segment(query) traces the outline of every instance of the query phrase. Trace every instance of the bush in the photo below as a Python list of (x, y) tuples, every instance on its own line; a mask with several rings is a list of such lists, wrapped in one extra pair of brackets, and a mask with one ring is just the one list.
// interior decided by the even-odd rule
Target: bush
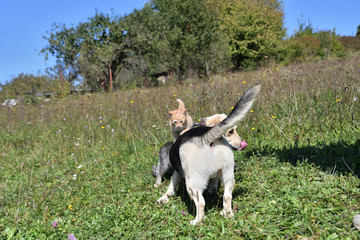
[[(61, 92), (60, 81), (54, 78), (47, 76), (40, 75), (36, 76), (29, 74), (25, 74), (21, 73), (16, 77), (9, 82), (4, 85), (0, 84), (0, 100), (2, 101), (5, 99), (13, 98), (16, 99), (23, 96), (28, 93), (32, 94), (48, 92)], [(71, 85), (68, 81), (64, 81), (64, 94), (69, 93)]]
[(352, 36), (345, 36), (339, 37), (339, 40), (345, 49), (348, 53), (356, 51), (360, 51), (360, 35), (358, 35), (354, 37)]
[(285, 41), (287, 48), (287, 54), (285, 62), (296, 62), (308, 60), (321, 60), (326, 59), (330, 57), (346, 57), (346, 52), (344, 47), (339, 40), (339, 38), (334, 31), (322, 31), (314, 32), (312, 29), (311, 32), (308, 28), (304, 29), (300, 27), (300, 30), (291, 37)]

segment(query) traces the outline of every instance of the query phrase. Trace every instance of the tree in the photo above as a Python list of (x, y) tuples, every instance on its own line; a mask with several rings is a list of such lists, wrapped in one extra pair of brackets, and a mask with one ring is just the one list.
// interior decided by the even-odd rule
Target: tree
[(276, 57), (281, 50), (281, 42), (285, 35), (285, 29), (283, 26), (284, 13), (280, 2), (276, 0), (231, 0), (209, 1), (216, 5), (219, 10), (219, 18), (221, 22), (221, 27), (224, 33), (228, 37), (229, 45), (229, 52), (235, 67), (253, 68), (266, 57)]
[(207, 6), (205, 1), (201, 0), (152, 0), (152, 8), (158, 13), (161, 19), (161, 23), (164, 24), (162, 36), (166, 38), (169, 53), (166, 57), (168, 66), (176, 70), (178, 74), (180, 81), (183, 80), (186, 70), (192, 66), (196, 66), (199, 69), (206, 66), (206, 60), (210, 57), (211, 51), (209, 51), (211, 45), (218, 40), (218, 26), (213, 10)]
[(80, 51), (79, 66), (85, 79), (93, 79), (87, 84), (94, 84), (94, 78), (96, 75), (97, 82), (103, 84), (106, 90), (109, 86), (109, 81), (110, 77), (109, 73), (112, 73), (111, 78), (114, 79), (119, 73), (128, 55), (128, 46), (125, 40), (126, 35), (125, 32), (124, 23), (121, 18), (112, 18), (108, 15), (100, 14), (97, 13), (93, 18), (90, 18), (88, 22), (79, 25), (77, 29), (82, 40)]
[(78, 69), (76, 67), (76, 62), (78, 58), (80, 49), (80, 42), (75, 28), (66, 28), (65, 25), (56, 25), (54, 22), (52, 30), (49, 37), (42, 37), (48, 41), (48, 45), (44, 47), (41, 51), (41, 53), (45, 54), (45, 58), (47, 61), (49, 53), (56, 58), (56, 66), (54, 66), (52, 70), (58, 73), (61, 71), (67, 75), (67, 80), (72, 83), (77, 77), (79, 73)]
[[(52, 55), (56, 57), (58, 63), (64, 66), (63, 68), (70, 69), (74, 76), (81, 75), (88, 87), (95, 88), (100, 83), (107, 89), (109, 81), (109, 72), (111, 72), (113, 80), (120, 71), (128, 55), (128, 47), (125, 41), (126, 34), (123, 23), (122, 18), (113, 17), (100, 13), (96, 13), (94, 17), (89, 18), (87, 22), (81, 23), (78, 26), (67, 29), (64, 25), (60, 27), (55, 25), (50, 37), (44, 37), (49, 43), (41, 52)], [(110, 66), (111, 71), (108, 70)]]
[(357, 26), (357, 31), (356, 36), (360, 35), (360, 25)]
[(168, 71), (171, 66), (169, 61), (170, 51), (169, 43), (166, 35), (167, 31), (166, 23), (164, 21), (160, 16), (159, 12), (153, 10), (151, 3), (146, 3), (142, 9), (133, 11), (132, 13), (125, 17), (127, 36), (127, 41), (131, 49), (133, 59), (136, 58), (137, 62), (134, 67), (151, 74), (166, 71)]

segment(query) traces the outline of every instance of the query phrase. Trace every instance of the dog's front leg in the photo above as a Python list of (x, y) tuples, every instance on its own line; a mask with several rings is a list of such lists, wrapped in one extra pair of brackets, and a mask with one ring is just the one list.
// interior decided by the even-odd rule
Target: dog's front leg
[(157, 200), (157, 203), (161, 204), (163, 203), (167, 203), (169, 201), (168, 197), (173, 196), (177, 187), (179, 184), (181, 180), (181, 178), (180, 174), (176, 171), (174, 171), (173, 175), (172, 175), (170, 184), (166, 192), (162, 197)]

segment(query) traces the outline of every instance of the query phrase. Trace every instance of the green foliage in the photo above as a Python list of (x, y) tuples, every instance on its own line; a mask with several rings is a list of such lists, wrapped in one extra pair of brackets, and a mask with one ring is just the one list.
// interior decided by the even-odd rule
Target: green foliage
[(150, 3), (146, 3), (142, 9), (138, 10), (137, 9), (132, 13), (125, 17), (125, 20), (127, 32), (127, 37), (131, 44), (131, 48), (134, 54), (133, 58), (137, 57), (137, 65), (141, 70), (146, 69), (147, 74), (150, 74), (167, 71), (172, 67), (169, 61), (170, 58), (169, 43), (167, 39), (167, 27), (159, 12), (154, 10)]
[(358, 25), (357, 30), (356, 36), (360, 35), (360, 25)]
[(51, 93), (58, 92), (58, 88), (60, 81), (49, 77), (44, 75), (35, 76), (31, 74), (19, 74), (18, 76), (12, 79), (12, 81), (0, 86), (1, 87), (0, 96), (0, 100), (2, 101), (6, 99), (12, 98), (17, 99), (24, 96), (27, 93), (33, 94), (38, 93), (50, 92)]
[(55, 24), (49, 37), (43, 37), (48, 41), (49, 45), (43, 48), (42, 51), (45, 55), (50, 54), (56, 57), (59, 65), (61, 65), (63, 70), (67, 70), (69, 75), (74, 76), (70, 81), (75, 79), (79, 74), (85, 80), (84, 85), (92, 89), (96, 88), (99, 82), (103, 82), (107, 88), (109, 76), (108, 66), (111, 66), (113, 80), (118, 75), (128, 54), (127, 46), (125, 43), (125, 30), (123, 26), (121, 18), (112, 17), (101, 13), (96, 13), (94, 17), (89, 18), (87, 22), (79, 23), (76, 27), (66, 28), (64, 25), (60, 26), (55, 25)]
[(343, 58), (352, 51), (357, 49), (357, 42), (353, 39), (340, 40), (334, 31), (315, 31), (311, 23), (299, 22), (299, 30), (289, 38), (285, 39), (284, 17), (283, 2), (278, 0), (170, 0), (152, 0), (145, 4), (142, 9), (134, 10), (131, 14), (122, 17), (100, 13), (71, 28), (54, 24), (49, 36), (44, 37), (49, 43), (42, 50), (46, 58), (50, 54), (56, 57), (58, 63), (51, 70), (58, 76), (61, 70), (65, 75), (65, 79), (72, 83), (75, 79), (80, 82), (82, 87), (86, 89), (94, 89), (102, 86), (106, 89), (109, 85), (109, 65), (113, 81), (121, 88), (128, 86), (153, 86), (147, 80), (146, 75), (172, 70), (181, 82), (185, 77), (191, 77), (208, 79), (213, 74), (226, 72), (230, 69), (251, 69), (274, 62), (279, 63), (286, 63), (313, 60), (321, 60), (331, 57)]
[(342, 45), (338, 35), (336, 34), (335, 30), (331, 31), (330, 30), (326, 31), (325, 30), (317, 31), (314, 30), (311, 23), (306, 24), (302, 22), (299, 25), (298, 31), (285, 42), (287, 46), (287, 55), (285, 61), (290, 62), (316, 60), (318, 59), (321, 60), (331, 57), (336, 57), (340, 58), (345, 57), (346, 53), (344, 46)]
[(360, 50), (360, 35), (358, 35), (354, 37), (350, 36), (343, 36), (339, 38), (339, 40), (344, 47), (347, 53), (350, 54), (355, 54), (359, 52)]
[(125, 63), (129, 51), (125, 39), (125, 30), (123, 20), (116, 17), (112, 18), (108, 15), (96, 13), (94, 17), (90, 18), (88, 22), (80, 24), (77, 28), (81, 41), (80, 57), (78, 62), (81, 73), (84, 78), (90, 80), (85, 83), (93, 88), (96, 88), (96, 83), (103, 81), (105, 84), (105, 88), (109, 88), (109, 74), (108, 67), (111, 67), (112, 78), (115, 79), (120, 72)]
[(53, 70), (60, 74), (60, 70), (62, 73), (66, 72), (68, 81), (73, 82), (77, 77), (79, 73), (76, 66), (76, 62), (79, 54), (80, 44), (80, 40), (77, 35), (75, 27), (67, 28), (66, 29), (65, 25), (57, 25), (54, 23), (49, 37), (42, 36), (48, 41), (48, 45), (44, 47), (40, 52), (45, 55), (45, 60), (47, 60), (49, 54), (56, 58), (57, 64)]
[(186, 70), (191, 68), (198, 69), (205, 69), (205, 73), (207, 76), (206, 65), (210, 63), (209, 59), (215, 57), (210, 48), (214, 44), (220, 44), (219, 40), (217, 20), (213, 10), (206, 5), (205, 1), (199, 0), (153, 0), (152, 2), (154, 10), (159, 12), (160, 17), (165, 25), (163, 35), (166, 38), (169, 54), (166, 59), (170, 67), (177, 71), (180, 80), (182, 80), (185, 75)]
[(192, 69), (208, 76), (213, 69), (218, 65), (218, 61), (210, 60), (219, 55), (219, 51), (223, 51), (225, 42), (220, 40), (216, 18), (212, 11), (200, 0), (188, 0), (184, 1), (153, 1), (146, 4), (142, 9), (136, 10), (126, 17), (112, 17), (104, 14), (98, 13), (87, 21), (69, 29), (64, 26), (55, 26), (49, 37), (45, 37), (50, 44), (41, 51), (46, 54), (50, 54), (56, 57), (63, 70), (75, 77), (79, 75), (83, 78), (83, 85), (95, 89), (100, 81), (108, 84), (109, 78), (107, 68), (111, 65), (113, 79), (119, 83), (121, 79), (120, 72), (121, 70), (135, 78), (142, 76), (144, 68), (149, 73), (155, 73), (172, 69), (178, 73), (179, 79), (184, 78), (187, 69)]
[(229, 41), (229, 51), (233, 62), (236, 68), (242, 67), (246, 69), (252, 69), (267, 57), (276, 57), (282, 49), (281, 46), (281, 41), (284, 36), (285, 38), (285, 30), (283, 26), (283, 22), (284, 14), (281, 5), (278, 1), (259, 1), (241, 0), (231, 1), (225, 0), (223, 1), (215, 1), (215, 2), (220, 10), (219, 16), (221, 23), (221, 27), (224, 33), (227, 37)]

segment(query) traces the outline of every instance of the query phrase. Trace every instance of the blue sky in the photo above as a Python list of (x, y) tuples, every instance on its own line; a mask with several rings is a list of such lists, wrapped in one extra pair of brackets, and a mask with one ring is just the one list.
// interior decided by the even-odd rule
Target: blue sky
[[(43, 73), (46, 68), (54, 65), (55, 61), (52, 57), (46, 63), (43, 55), (39, 55), (40, 51), (48, 43), (43, 38), (51, 28), (53, 23), (64, 24), (68, 27), (85, 21), (90, 17), (94, 16), (96, 9), (100, 12), (105, 13), (123, 15), (131, 13), (136, 8), (140, 10), (147, 0), (63, 0), (59, 1), (45, 0), (0, 0), (0, 83), (4, 84), (21, 73), (35, 74)], [(298, 20), (303, 19), (306, 23), (309, 19), (314, 28), (320, 30), (331, 30), (335, 28), (337, 33), (341, 35), (354, 36), (358, 25), (360, 25), (360, 0), (284, 0), (285, 20), (285, 26), (288, 30), (288, 35), (293, 34), (298, 25)]]

